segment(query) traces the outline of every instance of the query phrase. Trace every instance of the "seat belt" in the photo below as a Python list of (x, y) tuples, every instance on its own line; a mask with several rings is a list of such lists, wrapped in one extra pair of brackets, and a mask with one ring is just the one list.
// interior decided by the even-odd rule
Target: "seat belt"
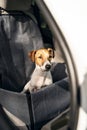
[[(30, 121), (30, 113), (29, 110), (30, 112), (29, 108), (28, 104), (29, 105), (27, 98), (27, 95), (25, 94), (18, 93), (9, 91), (8, 90), (0, 89), (0, 104), (4, 107), (10, 112), (14, 115), (16, 116), (24, 122), (25, 124), (30, 125), (31, 124)], [(29, 95), (28, 98), (29, 100), (30, 97), (29, 93), (28, 95)]]

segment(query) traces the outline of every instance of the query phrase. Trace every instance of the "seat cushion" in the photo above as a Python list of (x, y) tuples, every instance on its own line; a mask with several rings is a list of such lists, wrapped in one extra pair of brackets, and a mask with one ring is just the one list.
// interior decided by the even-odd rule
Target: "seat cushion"
[(62, 84), (61, 86), (58, 85), (58, 81), (55, 85), (55, 83), (51, 85), (41, 89), (39, 91), (32, 93), (31, 94), (32, 111), (33, 113), (34, 129), (37, 130), (38, 130), (45, 124), (50, 120), (57, 116), (61, 113), (68, 107), (69, 107), (70, 101), (70, 92), (65, 90), (65, 89), (62, 88)]

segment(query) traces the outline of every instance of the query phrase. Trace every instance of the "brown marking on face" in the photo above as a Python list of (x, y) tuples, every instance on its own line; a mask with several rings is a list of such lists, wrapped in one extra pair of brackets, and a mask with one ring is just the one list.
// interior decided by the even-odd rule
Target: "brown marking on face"
[[(50, 61), (50, 63), (53, 57), (53, 53), (52, 53), (47, 49), (40, 49), (36, 51), (35, 58), (35, 63), (40, 66), (42, 66), (46, 61)], [(51, 49), (51, 51), (52, 51), (52, 50)]]
[(29, 58), (33, 61), (31, 62), (35, 62), (35, 56), (36, 50), (29, 52), (28, 54)]
[(52, 48), (48, 48), (49, 53), (54, 59), (55, 54), (54, 56), (54, 50)]
[(37, 65), (41, 66), (45, 63), (43, 62), (50, 61), (50, 63), (53, 57), (54, 59), (54, 53), (53, 49), (49, 48), (47, 49), (41, 49), (32, 51), (28, 53), (28, 55), (32, 61), (36, 63)]

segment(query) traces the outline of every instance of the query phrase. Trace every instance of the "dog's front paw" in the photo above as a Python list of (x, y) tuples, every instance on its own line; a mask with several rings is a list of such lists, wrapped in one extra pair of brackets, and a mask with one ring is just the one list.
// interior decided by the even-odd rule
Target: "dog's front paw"
[(36, 87), (35, 86), (32, 90), (32, 92), (37, 92), (39, 89)]

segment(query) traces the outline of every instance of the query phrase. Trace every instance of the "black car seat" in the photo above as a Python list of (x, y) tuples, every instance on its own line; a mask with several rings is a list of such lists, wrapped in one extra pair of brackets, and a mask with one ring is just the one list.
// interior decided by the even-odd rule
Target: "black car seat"
[[(18, 117), (23, 121), (25, 122), (29, 130), (40, 130), (42, 126), (52, 119), (54, 118), (64, 111), (69, 106), (70, 100), (70, 93), (61, 85), (58, 84), (58, 80), (60, 79), (60, 80), (65, 77), (64, 75), (60, 77), (58, 74), (58, 68), (55, 76), (55, 70), (54, 68), (52, 72), (52, 75), (54, 75), (54, 81), (57, 82), (49, 86), (31, 94), (30, 93), (26, 94), (22, 94), (20, 93), (22, 90), (24, 86), (30, 78), (31, 75), (34, 68), (34, 65), (28, 57), (28, 53), (29, 51), (38, 49), (43, 47), (43, 44), (40, 32), (36, 24), (30, 17), (19, 11), (15, 12), (15, 13), (11, 11), (8, 13), (11, 15), (4, 15), (0, 16), (0, 105), (0, 129), (7, 130), (16, 130), (18, 129), (4, 112), (2, 108), (3, 107), (4, 107), (13, 114)], [(61, 73), (64, 74), (65, 72), (61, 69)], [(61, 67), (59, 67), (59, 71), (60, 69)]]

